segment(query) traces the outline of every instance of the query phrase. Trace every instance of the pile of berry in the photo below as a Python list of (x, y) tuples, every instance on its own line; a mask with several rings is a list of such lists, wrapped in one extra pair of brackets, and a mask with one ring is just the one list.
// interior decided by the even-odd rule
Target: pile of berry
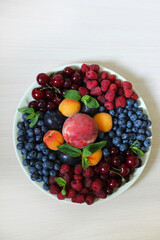
[[(94, 64), (90, 65), (82, 64), (81, 69), (74, 69), (71, 67), (67, 67), (62, 71), (48, 75), (44, 73), (40, 73), (37, 77), (37, 82), (40, 86), (33, 89), (31, 94), (34, 100), (28, 103), (28, 106), (22, 110), (22, 121), (17, 123), (18, 130), (17, 145), (17, 149), (21, 151), (23, 158), (22, 164), (27, 167), (31, 177), (31, 180), (43, 183), (43, 188), (52, 194), (56, 194), (58, 199), (62, 200), (66, 198), (71, 198), (72, 202), (92, 204), (96, 198), (105, 198), (112, 193), (123, 184), (129, 181), (136, 168), (141, 167), (142, 162), (138, 153), (146, 153), (151, 144), (150, 138), (152, 134), (150, 130), (151, 122), (138, 103), (138, 95), (132, 90), (132, 84), (126, 81), (123, 82), (114, 75), (104, 71), (101, 72), (99, 66)], [(59, 146), (63, 146), (65, 142), (69, 143), (71, 147), (82, 149), (85, 145), (102, 143), (99, 141), (107, 141), (103, 146), (89, 156), (83, 157), (82, 150), (79, 156), (72, 156), (60, 150)], [(71, 128), (71, 132), (75, 134), (74, 139), (70, 140), (68, 135), (68, 125), (70, 128), (70, 121), (66, 127), (67, 120), (72, 120), (75, 115), (79, 118), (73, 121), (77, 121), (87, 115), (86, 121), (84, 125), (89, 126), (93, 125), (90, 131), (88, 126), (85, 130), (82, 126), (79, 130)], [(80, 136), (76, 136), (82, 131), (83, 136), (86, 133), (89, 137), (85, 140)], [(90, 164), (86, 167), (82, 164), (83, 158)], [(69, 90), (76, 90), (67, 98)], [(93, 107), (88, 105), (92, 101)], [(133, 149), (130, 145), (134, 145)]]

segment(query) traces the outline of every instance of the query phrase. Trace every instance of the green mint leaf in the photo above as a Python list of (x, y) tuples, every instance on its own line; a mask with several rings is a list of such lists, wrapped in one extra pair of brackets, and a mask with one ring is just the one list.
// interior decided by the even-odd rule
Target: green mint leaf
[(59, 177), (56, 177), (55, 180), (60, 187), (62, 187), (66, 186), (66, 182), (63, 178)]
[(85, 157), (83, 157), (82, 160), (82, 167), (84, 170), (89, 167), (89, 160)]
[(74, 147), (67, 143), (64, 144), (59, 146), (58, 145), (58, 150), (69, 156), (73, 157), (77, 157), (81, 155), (82, 153), (80, 149)]
[(82, 97), (81, 100), (88, 108), (98, 108), (99, 106), (99, 105), (98, 101), (94, 98), (88, 95), (86, 95)]
[(61, 195), (66, 195), (66, 193), (65, 186), (64, 186), (61, 192), (63, 194)]
[(35, 113), (31, 113), (31, 114), (27, 116), (27, 119), (32, 119), (35, 115)]
[(71, 99), (72, 100), (79, 101), (81, 99), (81, 95), (80, 95), (79, 91), (75, 90), (69, 90), (65, 92), (64, 98)]
[(106, 145), (107, 141), (102, 141), (100, 142), (95, 143), (91, 144), (90, 144), (83, 148), (83, 154), (82, 152), (83, 157), (87, 157), (101, 149)]
[(137, 144), (138, 143), (140, 142), (137, 140), (133, 142), (133, 144), (129, 147), (131, 148)]
[(23, 108), (18, 108), (18, 111), (21, 112), (29, 114), (34, 113), (34, 109), (32, 108), (25, 107)]
[(131, 150), (137, 155), (143, 155), (144, 154), (142, 150), (138, 147), (131, 147)]
[(35, 117), (31, 118), (31, 123), (28, 125), (31, 127), (33, 127), (37, 122), (40, 114), (38, 112), (33, 116)]

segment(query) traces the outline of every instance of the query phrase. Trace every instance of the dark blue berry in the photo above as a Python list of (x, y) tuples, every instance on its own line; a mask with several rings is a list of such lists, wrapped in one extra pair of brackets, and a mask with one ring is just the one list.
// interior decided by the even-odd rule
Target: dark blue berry
[(103, 155), (104, 157), (108, 157), (110, 154), (110, 153), (109, 149), (105, 148), (103, 150)]
[(146, 135), (142, 134), (138, 133), (137, 136), (137, 140), (140, 141), (144, 141), (146, 137), (144, 136)]
[(42, 170), (38, 170), (38, 174), (41, 176), (43, 176)]
[(111, 129), (114, 131), (116, 131), (118, 127), (119, 126), (115, 126)]
[(124, 131), (124, 129), (122, 128), (118, 128), (116, 131), (116, 135), (120, 137), (120, 135), (121, 137)]
[(42, 180), (43, 180), (41, 175), (38, 175), (37, 182), (42, 182)]
[(128, 133), (132, 132), (132, 129), (130, 128), (126, 128), (126, 132)]
[(33, 150), (31, 151), (27, 154), (27, 159), (35, 159), (37, 155), (36, 151)]
[(40, 143), (41, 141), (42, 143), (43, 139), (42, 135), (36, 135), (36, 139), (35, 137), (36, 141), (36, 142)]
[(122, 113), (120, 114), (119, 115), (119, 120), (121, 118), (125, 118), (127, 116), (123, 113)]
[(141, 124), (141, 128), (147, 128), (147, 121), (143, 121), (142, 126)]
[(42, 159), (43, 162), (48, 161), (48, 157), (47, 156), (43, 156)]
[(131, 105), (127, 105), (126, 108), (128, 110), (132, 110), (132, 106)]
[(22, 136), (25, 135), (25, 130), (23, 129), (19, 129), (18, 132), (18, 136)]
[(125, 115), (128, 113), (127, 109), (124, 109), (123, 112)]
[(118, 121), (119, 126), (125, 125), (126, 123), (126, 118), (120, 118)]
[(128, 117), (131, 117), (133, 115), (133, 111), (129, 110), (131, 111), (128, 111)]
[(37, 158), (38, 160), (42, 160), (43, 154), (40, 152), (37, 153)]
[(134, 126), (138, 128), (140, 128), (142, 124), (142, 121), (141, 120), (137, 120), (134, 122)]
[(38, 112), (40, 115), (39, 116), (39, 120), (42, 120), (44, 117), (44, 113), (42, 111), (38, 111)]
[(28, 122), (24, 122), (25, 129), (28, 129), (29, 127), (29, 123)]
[(21, 151), (21, 154), (25, 156), (27, 155), (27, 152), (25, 148), (24, 147)]
[(151, 140), (149, 139), (145, 139), (144, 144), (144, 146), (148, 148), (149, 147), (151, 146)]
[(142, 128), (138, 130), (138, 133), (143, 134), (145, 134), (145, 129)]
[(147, 137), (151, 137), (152, 135), (151, 131), (148, 129), (147, 128), (145, 132)]
[(124, 143), (120, 145), (120, 151), (124, 152), (125, 151), (128, 149), (128, 144), (126, 143)]
[(56, 153), (54, 152), (50, 152), (48, 156), (49, 160), (53, 161), (56, 160)]
[(127, 133), (123, 133), (122, 136), (122, 138), (123, 140), (128, 139), (128, 134)]
[(143, 120), (146, 120), (144, 121), (148, 120), (148, 116), (145, 114), (143, 114)]
[(116, 146), (121, 143), (121, 141), (120, 137), (114, 137), (112, 142), (114, 142), (112, 143)]
[(136, 112), (137, 110), (138, 109), (134, 107), (133, 106), (132, 111)]
[(25, 159), (22, 161), (23, 166), (28, 166), (29, 164), (29, 160)]
[(27, 143), (25, 144), (25, 148), (28, 152), (29, 151), (33, 150), (35, 146), (34, 143)]
[(48, 184), (49, 183), (49, 179), (48, 176), (43, 176), (43, 180), (45, 184), (46, 182)]
[(98, 133), (98, 137), (101, 141), (104, 137), (104, 133), (100, 131)]
[(49, 175), (49, 171), (48, 170), (43, 168), (42, 171), (42, 172), (44, 176), (48, 176)]
[(152, 123), (149, 119), (147, 122), (147, 127), (150, 127)]
[(133, 105), (134, 103), (135, 102), (131, 99), (127, 99), (126, 103), (128, 104), (126, 105)]
[(141, 145), (141, 142), (137, 142), (134, 146), (139, 147), (141, 147), (142, 143)]
[(128, 143), (128, 140), (126, 139), (122, 141), (124, 143)]
[(130, 120), (134, 122), (135, 121), (137, 120), (137, 116), (138, 115), (134, 114), (130, 116)]
[(128, 120), (130, 121), (127, 121), (127, 125), (126, 123), (127, 127), (127, 128), (131, 128), (133, 124), (132, 121)]
[(135, 102), (134, 105), (135, 108), (138, 108), (139, 105), (138, 102)]
[(114, 138), (116, 135), (114, 131), (112, 130), (108, 132), (108, 136), (111, 138)]
[(59, 171), (60, 169), (60, 164), (56, 163), (55, 163), (53, 167), (54, 167), (54, 170)]
[(115, 116), (115, 110), (109, 110), (109, 114), (112, 116)]
[(23, 143), (18, 143), (17, 145), (17, 149), (20, 150), (24, 149), (23, 148)]
[(147, 152), (147, 148), (144, 146), (142, 146), (141, 149), (145, 154)]
[(42, 150), (42, 151), (44, 155), (48, 155), (50, 151), (49, 149), (46, 149)]
[(105, 107), (101, 106), (99, 108), (99, 112), (104, 112), (105, 111)]
[(40, 127), (44, 125), (44, 121), (43, 120), (39, 120), (37, 123), (37, 127), (38, 126)]
[(132, 132), (137, 133), (138, 131), (138, 127), (133, 126), (132, 128)]
[(23, 120), (26, 121), (27, 119), (28, 114), (24, 113), (22, 115)]
[(42, 134), (41, 133), (41, 129), (37, 127), (34, 129), (35, 136), (36, 135)]
[(29, 138), (28, 139), (29, 144), (30, 143), (34, 143), (35, 142), (35, 138), (31, 137)]
[(116, 110), (117, 113), (119, 114), (123, 112), (123, 109), (120, 107), (119, 106)]
[(132, 145), (134, 141), (133, 139), (129, 139), (129, 145)]
[(17, 136), (17, 141), (22, 142), (24, 142), (26, 140), (25, 137), (26, 136), (19, 136), (18, 138)]
[(19, 122), (18, 121), (17, 126), (19, 129), (23, 129), (24, 127), (24, 122)]
[(49, 129), (45, 126), (41, 126), (41, 131), (44, 133), (46, 133), (48, 130)]
[(27, 129), (27, 132), (26, 130), (28, 137), (33, 137), (34, 135), (33, 129)]
[(43, 143), (41, 143), (40, 146), (40, 148), (42, 151), (47, 149), (47, 146)]
[(30, 166), (33, 167), (35, 166), (35, 160), (31, 160), (29, 163)]
[(31, 180), (34, 181), (36, 181), (38, 179), (38, 175), (35, 173), (34, 172), (31, 176)]
[(51, 177), (55, 177), (57, 175), (57, 171), (52, 169), (52, 171), (51, 169), (49, 173)]
[(49, 184), (44, 183), (43, 186), (44, 190), (48, 191), (50, 187), (49, 188)]
[(29, 173), (32, 174), (36, 172), (36, 168), (34, 167), (29, 167)]
[(35, 150), (39, 151), (40, 152), (41, 151), (41, 147), (40, 144), (36, 144), (35, 146)]
[(40, 161), (36, 161), (35, 166), (38, 170), (42, 169), (42, 162)]
[(138, 110), (136, 113), (138, 115), (138, 119), (142, 119), (143, 117), (143, 111)]

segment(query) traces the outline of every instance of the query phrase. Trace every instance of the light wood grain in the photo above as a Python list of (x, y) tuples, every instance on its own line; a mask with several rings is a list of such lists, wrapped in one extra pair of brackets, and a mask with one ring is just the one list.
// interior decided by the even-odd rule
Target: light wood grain
[[(160, 162), (159, 144), (160, 140), (159, 126), (160, 114), (160, 96), (159, 92), (160, 86), (159, 76), (160, 50), (160, 33), (159, 29), (160, 15), (160, 2), (155, 0), (138, 0), (132, 1), (122, 0), (108, 1), (104, 0), (94, 1), (86, 0), (76, 1), (30, 0), (26, 1), (14, 0), (1, 0), (0, 5), (0, 27), (1, 31), (0, 44), (0, 102), (1, 107), (0, 130), (1, 143), (0, 192), (0, 240), (26, 240), (31, 239), (40, 240), (45, 239), (68, 240), (72, 239), (95, 240), (133, 240), (137, 239), (146, 240), (160, 240), (160, 180), (159, 176)], [(114, 70), (132, 82), (138, 90), (146, 103), (153, 123), (153, 146), (149, 161), (144, 171), (136, 183), (127, 191), (117, 198), (107, 202), (90, 206), (66, 204), (48, 197), (34, 186), (24, 174), (19, 165), (13, 149), (12, 138), (12, 127), (14, 114), (18, 103), (24, 92), (34, 80), (37, 73), (50, 71), (56, 66), (75, 62), (96, 62)]]

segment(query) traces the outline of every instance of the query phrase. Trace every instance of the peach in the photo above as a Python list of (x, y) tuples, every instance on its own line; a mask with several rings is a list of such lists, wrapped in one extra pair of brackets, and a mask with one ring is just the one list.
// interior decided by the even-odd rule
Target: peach
[(66, 142), (73, 146), (81, 149), (88, 145), (89, 144), (93, 143), (96, 139), (98, 134), (98, 129), (96, 124), (94, 120), (89, 116), (85, 114), (79, 113), (76, 114), (68, 118), (64, 123), (62, 131), (63, 136)]
[(101, 113), (97, 113), (93, 118), (95, 121), (98, 127), (98, 131), (99, 130), (103, 132), (107, 132), (111, 130), (112, 128), (112, 116), (110, 114), (103, 112)]
[(58, 150), (57, 146), (62, 145), (64, 143), (64, 139), (61, 133), (55, 130), (51, 130), (49, 131), (44, 135), (43, 140), (43, 141), (49, 149), (54, 150)]
[(79, 112), (81, 107), (80, 102), (78, 101), (68, 99), (64, 99), (59, 105), (59, 110), (64, 116), (68, 117)]
[(96, 152), (92, 154), (88, 157), (87, 158), (89, 161), (89, 166), (93, 166), (98, 164), (100, 161), (102, 157), (102, 150), (101, 149)]

